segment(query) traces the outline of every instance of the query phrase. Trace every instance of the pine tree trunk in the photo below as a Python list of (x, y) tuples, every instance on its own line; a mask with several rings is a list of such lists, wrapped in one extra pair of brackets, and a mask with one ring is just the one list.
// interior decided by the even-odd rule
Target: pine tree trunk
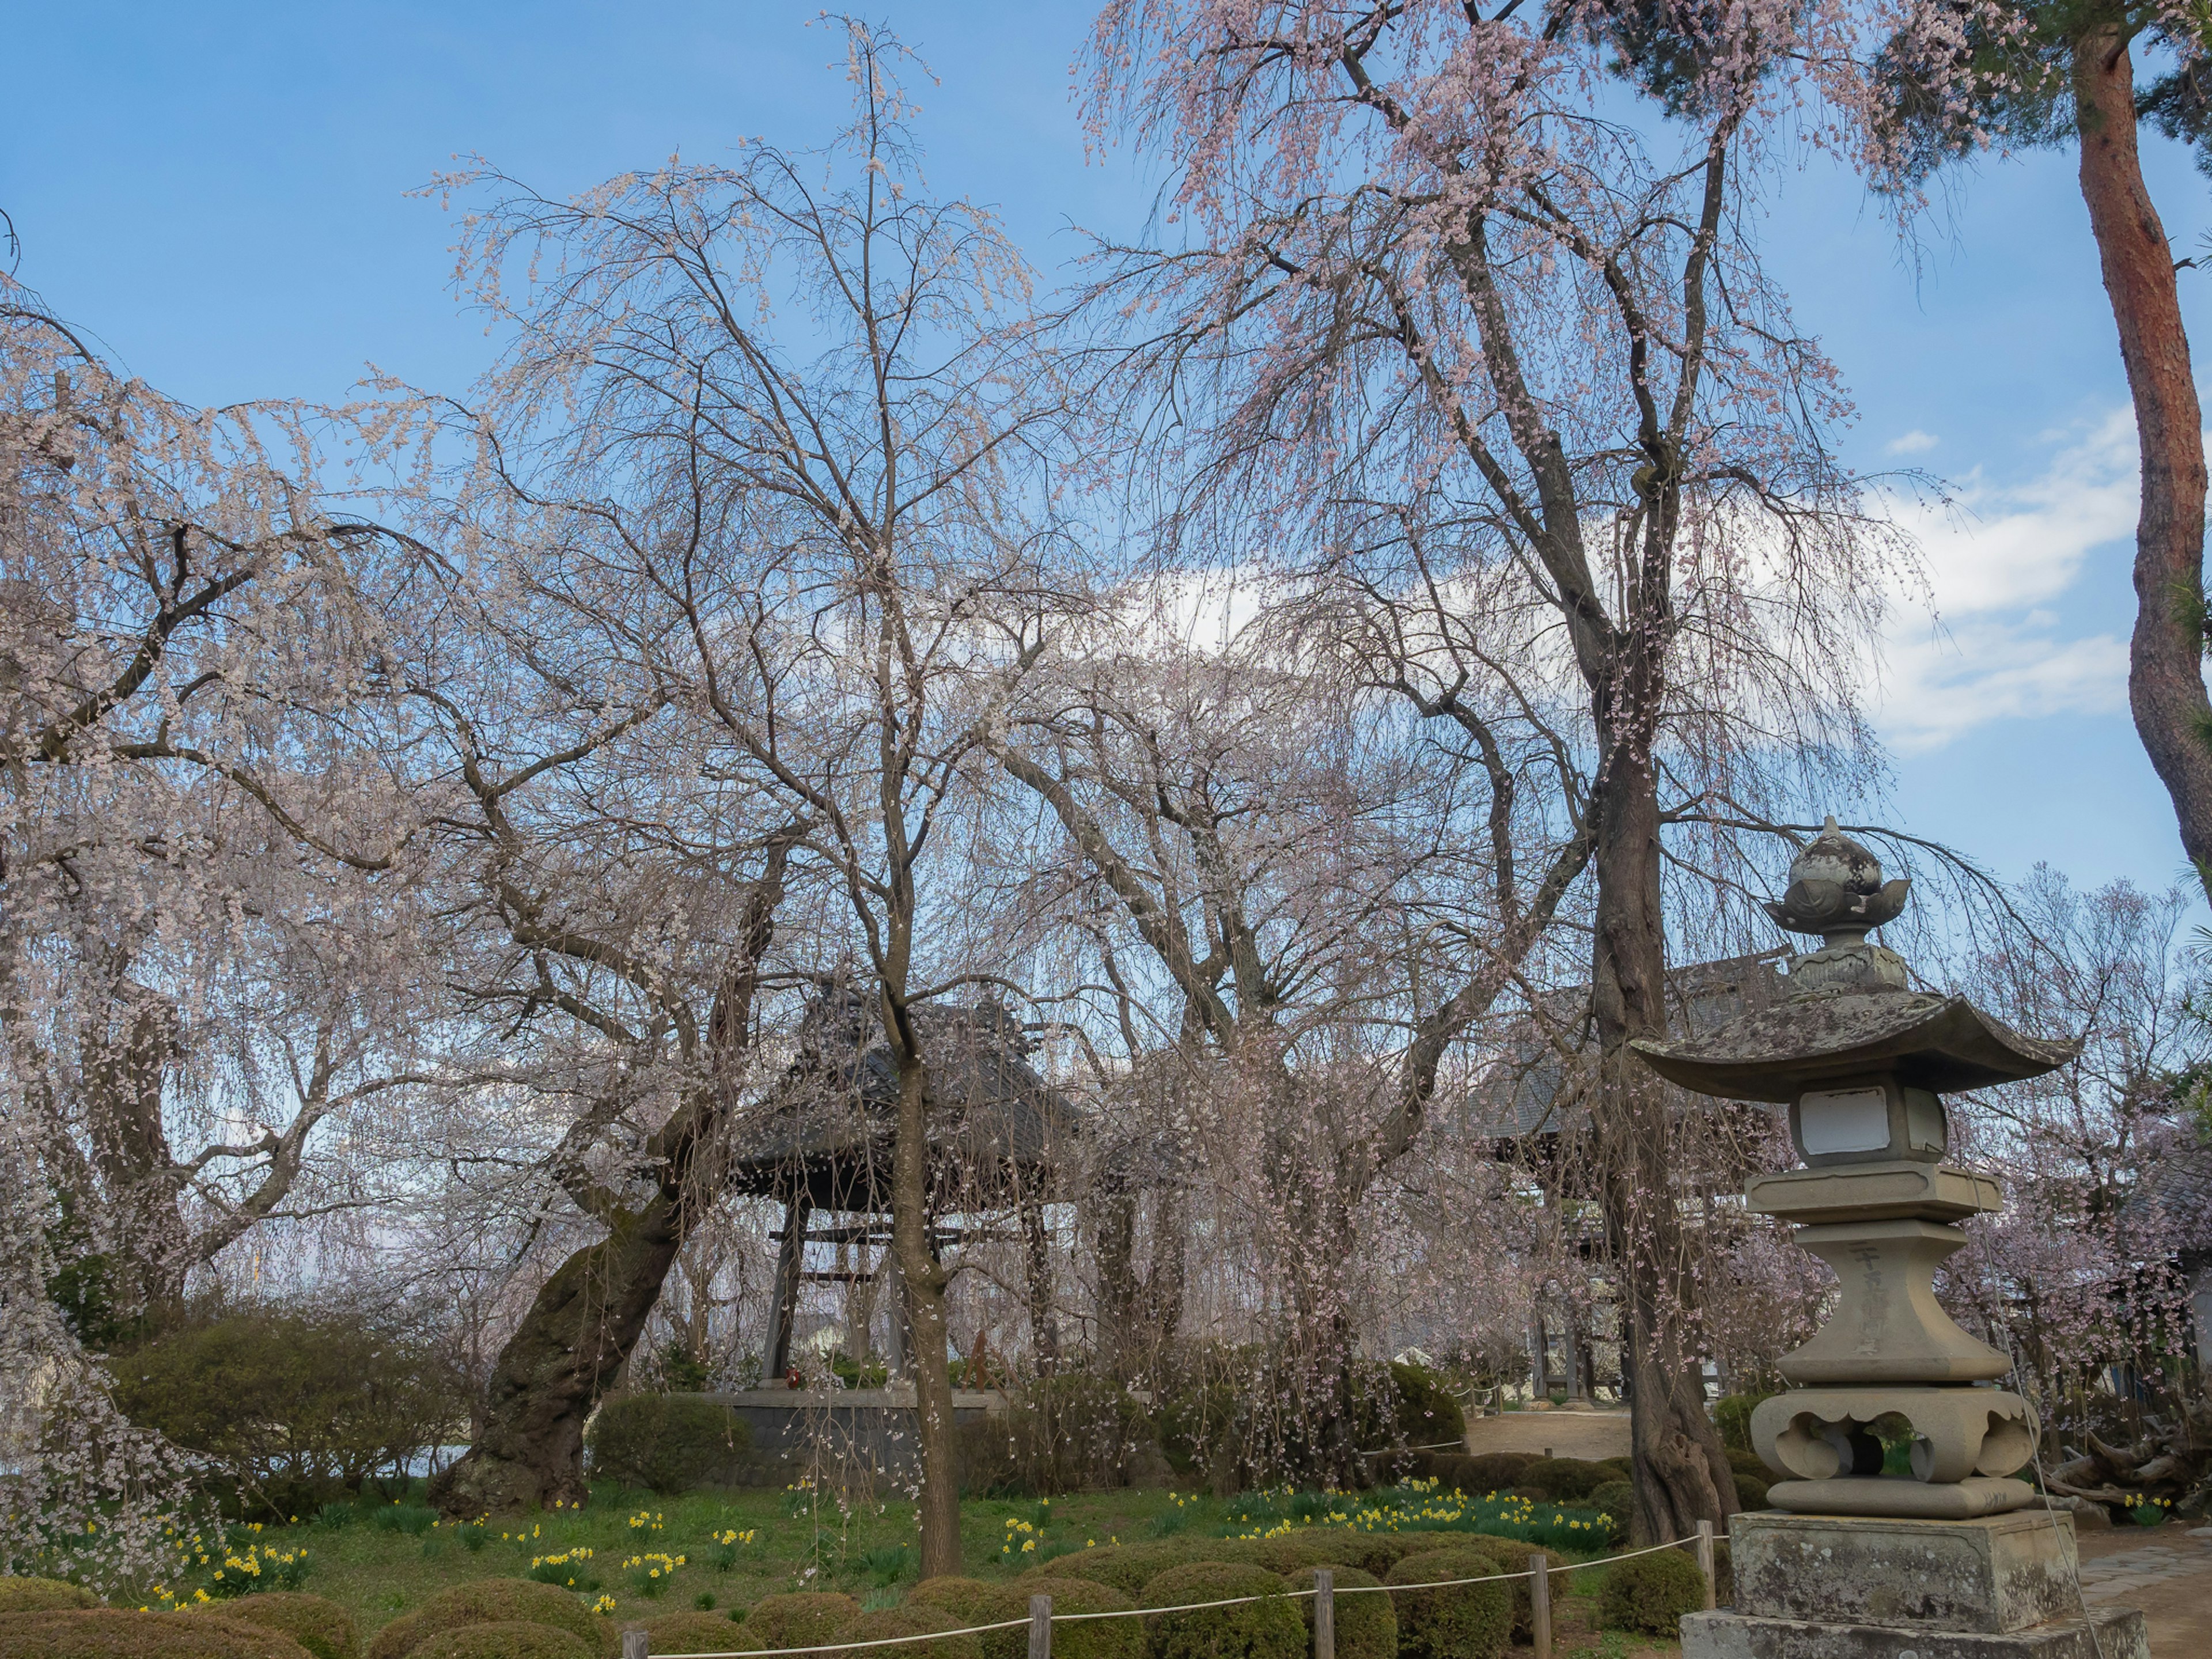
[(2130, 648), (2130, 699), (2138, 734), (2173, 805), (2185, 851), (2212, 893), (2212, 712), (2202, 672), (2206, 633), (2203, 565), (2207, 477), (2201, 416), (2169, 243), (2141, 173), (2130, 53), (2123, 36), (2105, 27), (2076, 41), (2072, 69), (2081, 142), (2080, 187), (2090, 216), (2132, 398), (2141, 454), (2141, 494), (2134, 579), (2139, 608)]

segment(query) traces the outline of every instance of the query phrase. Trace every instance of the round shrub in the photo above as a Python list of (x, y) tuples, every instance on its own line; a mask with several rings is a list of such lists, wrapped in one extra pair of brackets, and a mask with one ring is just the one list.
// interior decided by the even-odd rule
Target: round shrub
[[(1139, 1619), (1087, 1620), (1079, 1623), (1054, 1625), (1052, 1646), (1057, 1659), (1145, 1659), (1147, 1642), (1144, 1620)], [(1041, 1577), (1026, 1578), (1022, 1587), (1026, 1593), (1049, 1595), (1054, 1614), (1120, 1612), (1133, 1608), (1134, 1601), (1109, 1586), (1091, 1580)]]
[[(1334, 1605), (1334, 1649), (1339, 1659), (1396, 1659), (1399, 1638), (1394, 1597), (1382, 1593), (1335, 1596)], [(1335, 1590), (1378, 1586), (1381, 1581), (1370, 1573), (1346, 1565), (1323, 1564), (1332, 1571)], [(1313, 1589), (1318, 1565), (1285, 1574), (1285, 1581), (1294, 1591)], [(1310, 1636), (1313, 1628), (1315, 1601), (1309, 1597), (1298, 1602)]]
[(682, 1611), (623, 1622), (620, 1630), (642, 1630), (648, 1637), (649, 1652), (657, 1655), (734, 1651), (746, 1647), (750, 1638), (724, 1613), (702, 1611)]
[[(866, 1642), (904, 1636), (926, 1636), (963, 1628), (961, 1620), (939, 1609), (924, 1605), (908, 1604), (860, 1613), (836, 1632), (836, 1639)], [(978, 1638), (969, 1636), (915, 1643), (889, 1649), (857, 1649), (821, 1656), (821, 1659), (982, 1659)]]
[(1347, 1529), (1330, 1535), (1335, 1548), (1334, 1559), (1375, 1575), (1383, 1574), (1407, 1555), (1427, 1553), (1435, 1547), (1434, 1534), (1410, 1534)]
[(98, 1597), (82, 1586), (52, 1578), (0, 1577), (0, 1614), (95, 1607), (100, 1605)]
[(1522, 1469), (1516, 1485), (1542, 1489), (1554, 1503), (1580, 1504), (1599, 1485), (1613, 1477), (1613, 1471), (1604, 1465), (1579, 1459), (1553, 1458), (1537, 1460)]
[(1755, 1452), (1731, 1448), (1727, 1453), (1728, 1462), (1732, 1470), (1740, 1477), (1747, 1475), (1769, 1483), (1775, 1477), (1765, 1463)]
[[(1479, 1534), (1470, 1542), (1497, 1564), (1498, 1571), (1511, 1574), (1527, 1574), (1531, 1557), (1541, 1557), (1548, 1574), (1553, 1575), (1553, 1600), (1566, 1592), (1565, 1559), (1553, 1552), (1522, 1540)], [(1512, 1597), (1513, 1633), (1516, 1640), (1528, 1638), (1531, 1630), (1533, 1593), (1529, 1579), (1522, 1577), (1507, 1580), (1504, 1585)]]
[(1251, 1540), (1250, 1561), (1271, 1571), (1285, 1577), (1305, 1568), (1336, 1563), (1345, 1559), (1333, 1529), (1327, 1533), (1318, 1528), (1283, 1536)]
[(1024, 1578), (1047, 1577), (1082, 1578), (1108, 1585), (1129, 1596), (1139, 1596), (1151, 1580), (1163, 1571), (1201, 1559), (1200, 1551), (1209, 1546), (1218, 1547), (1231, 1540), (1168, 1539), (1104, 1547), (1056, 1558), (1030, 1571)]
[(1255, 1596), (1265, 1598), (1236, 1606), (1154, 1616), (1146, 1620), (1151, 1659), (1305, 1659), (1306, 1631), (1296, 1603), (1286, 1597), (1283, 1580), (1262, 1568), (1237, 1563), (1194, 1562), (1163, 1571), (1146, 1585), (1140, 1604), (1147, 1607), (1163, 1607), (1237, 1597)]
[(477, 1580), (454, 1586), (428, 1599), (420, 1609), (392, 1620), (375, 1633), (367, 1647), (367, 1659), (403, 1659), (434, 1635), (475, 1625), (519, 1622), (537, 1624), (567, 1632), (589, 1645), (595, 1645), (599, 1626), (583, 1601), (563, 1588), (518, 1578)]
[[(990, 1624), (1028, 1616), (1030, 1594), (1046, 1593), (961, 1577), (945, 1576), (923, 1581), (909, 1593), (908, 1605), (928, 1607), (951, 1617), (958, 1627)], [(989, 1632), (976, 1638), (984, 1659), (1019, 1659), (1027, 1650), (1027, 1635), (1023, 1628)]]
[(357, 1650), (356, 1622), (349, 1609), (325, 1597), (300, 1592), (264, 1592), (252, 1594), (221, 1604), (222, 1618), (251, 1623), (289, 1637), (318, 1659), (354, 1659)]
[(706, 1396), (655, 1393), (623, 1395), (603, 1403), (592, 1422), (587, 1438), (592, 1475), (661, 1492), (679, 1492), (703, 1486), (736, 1485), (750, 1457), (750, 1428), (732, 1407)]
[(1412, 1447), (1435, 1447), (1443, 1443), (1455, 1449), (1464, 1443), (1465, 1425), (1462, 1407), (1449, 1389), (1447, 1380), (1440, 1374), (1424, 1366), (1393, 1361), (1389, 1366), (1394, 1399), (1392, 1429), (1404, 1443)]
[(1626, 1522), (1631, 1518), (1633, 1499), (1633, 1485), (1626, 1479), (1602, 1483), (1590, 1492), (1586, 1500), (1589, 1506), (1609, 1516), (1617, 1522)]
[[(1401, 1652), (1412, 1659), (1498, 1659), (1510, 1642), (1513, 1620), (1513, 1598), (1505, 1583), (1492, 1582), (1403, 1593), (1391, 1597), (1396, 1605)], [(1385, 1584), (1416, 1584), (1486, 1576), (1498, 1569), (1495, 1559), (1479, 1548), (1459, 1548), (1407, 1556), (1384, 1575)]]
[(191, 1613), (158, 1613), (99, 1607), (89, 1609), (52, 1610), (0, 1616), (0, 1659), (309, 1659), (306, 1650), (280, 1633), (224, 1618)]
[(1600, 1618), (1605, 1627), (1668, 1638), (1679, 1637), (1680, 1615), (1702, 1608), (1705, 1582), (1695, 1563), (1683, 1549), (1669, 1549), (1616, 1561), (1607, 1568), (1601, 1595)]
[(413, 1650), (414, 1659), (598, 1659), (598, 1647), (566, 1631), (528, 1621), (499, 1621), (448, 1629), (430, 1637)]
[(1769, 1506), (1769, 1482), (1762, 1477), (1737, 1472), (1735, 1478), (1739, 1509), (1747, 1511), (1764, 1510)]
[(1495, 1452), (1468, 1456), (1461, 1466), (1459, 1485), (1468, 1495), (1479, 1497), (1488, 1492), (1508, 1489), (1518, 1482), (1523, 1470), (1529, 1465), (1542, 1460), (1529, 1453)]
[(749, 1611), (743, 1624), (745, 1632), (764, 1650), (812, 1646), (832, 1641), (861, 1611), (853, 1596), (834, 1592), (804, 1592), (772, 1595), (763, 1598)]

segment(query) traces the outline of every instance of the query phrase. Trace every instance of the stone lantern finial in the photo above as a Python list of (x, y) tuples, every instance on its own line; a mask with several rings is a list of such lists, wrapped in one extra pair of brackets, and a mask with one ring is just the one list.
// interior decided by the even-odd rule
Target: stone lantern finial
[(1885, 881), (1881, 863), (1869, 849), (1840, 830), (1832, 814), (1826, 816), (1821, 832), (1797, 853), (1790, 867), (1788, 884), (1780, 901), (1765, 901), (1762, 907), (1778, 926), (1793, 932), (1820, 935), (1821, 948), (1794, 957), (1790, 967), (1792, 994), (1800, 996), (1824, 991), (1905, 989), (1910, 980), (1901, 957), (1865, 941), (1868, 932), (1897, 918), (1905, 908), (1911, 885), (1908, 878)]

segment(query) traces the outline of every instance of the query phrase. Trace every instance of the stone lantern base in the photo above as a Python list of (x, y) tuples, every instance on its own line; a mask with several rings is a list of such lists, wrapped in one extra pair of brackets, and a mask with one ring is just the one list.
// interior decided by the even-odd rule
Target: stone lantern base
[(2075, 1578), (2078, 1562), (2070, 1515), (2034, 1510), (1957, 1521), (1761, 1512), (1736, 1515), (1730, 1522), (1734, 1607), (1683, 1617), (1682, 1659), (2149, 1659), (2145, 1622), (2135, 1610), (2101, 1608), (2083, 1614)]

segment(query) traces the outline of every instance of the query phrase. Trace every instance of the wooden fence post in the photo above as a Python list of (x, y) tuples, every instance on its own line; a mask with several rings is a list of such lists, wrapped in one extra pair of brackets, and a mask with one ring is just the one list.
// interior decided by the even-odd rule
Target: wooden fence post
[(1315, 1571), (1314, 1632), (1314, 1659), (1335, 1659), (1334, 1619), (1333, 1571), (1322, 1567)]
[(1717, 1583), (1713, 1526), (1711, 1519), (1700, 1519), (1698, 1522), (1698, 1535), (1695, 1547), (1697, 1562), (1703, 1581), (1704, 1610), (1711, 1611), (1717, 1607)]
[(1551, 1606), (1546, 1558), (1540, 1554), (1528, 1557), (1530, 1601), (1530, 1620), (1534, 1659), (1552, 1659)]
[(1052, 1641), (1051, 1632), (1051, 1598), (1047, 1595), (1033, 1595), (1030, 1599), (1030, 1624), (1028, 1636), (1028, 1659), (1050, 1659)]
[(648, 1638), (646, 1632), (633, 1630), (623, 1632), (622, 1647), (623, 1659), (648, 1659)]

